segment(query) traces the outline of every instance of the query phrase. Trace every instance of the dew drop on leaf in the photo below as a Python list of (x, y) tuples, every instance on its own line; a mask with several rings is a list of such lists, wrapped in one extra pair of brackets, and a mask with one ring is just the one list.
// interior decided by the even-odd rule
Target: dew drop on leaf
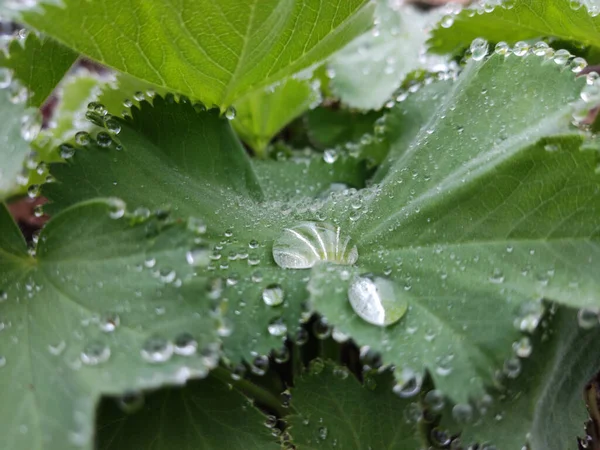
[(174, 347), (173, 349), (175, 354), (185, 356), (189, 356), (193, 354), (197, 351), (198, 344), (196, 340), (190, 333), (185, 332), (176, 336), (174, 340)]
[(322, 340), (327, 339), (331, 335), (332, 329), (328, 322), (325, 318), (320, 318), (314, 322), (313, 327), (313, 333), (317, 338)]
[(284, 336), (287, 332), (287, 327), (285, 323), (280, 319), (275, 319), (275, 320), (271, 322), (268, 326), (268, 331), (270, 335), (279, 337), (280, 336)]
[(186, 259), (189, 265), (196, 267), (204, 267), (208, 266), (211, 260), (211, 253), (208, 247), (201, 244), (196, 246), (190, 250), (186, 254)]
[(108, 333), (113, 332), (120, 324), (120, 316), (115, 313), (109, 312), (102, 316), (99, 322), (99, 326), (102, 331)]
[(518, 341), (513, 343), (513, 349), (516, 355), (521, 358), (527, 358), (532, 354), (533, 348), (531, 341), (529, 337), (525, 336)]
[(430, 391), (425, 395), (424, 400), (425, 403), (430, 410), (434, 412), (440, 412), (444, 408), (445, 404), (445, 398), (442, 392), (434, 389)]
[(108, 200), (109, 210), (109, 217), (112, 219), (119, 219), (123, 217), (125, 213), (126, 209), (126, 205), (124, 201), (118, 198), (111, 198)]
[(473, 408), (468, 404), (458, 404), (453, 407), (452, 411), (452, 415), (455, 420), (460, 424), (466, 424), (472, 421), (473, 417)]
[(470, 46), (470, 50), (472, 55), (473, 60), (478, 61), (482, 60), (487, 54), (488, 50), (488, 43), (485, 39), (481, 38), (477, 38), (472, 41)]
[(350, 238), (343, 236), (340, 227), (325, 223), (305, 222), (291, 228), (286, 228), (273, 244), (272, 254), (275, 261), (282, 269), (306, 269), (311, 268), (317, 263), (322, 261), (345, 265), (352, 265), (358, 260), (358, 250), (351, 242)]
[(397, 383), (393, 388), (393, 392), (397, 395), (402, 398), (408, 398), (412, 397), (416, 395), (420, 392), (422, 383), (422, 378), (411, 369), (405, 367), (400, 373), (397, 377)]
[(251, 371), (256, 375), (260, 376), (264, 376), (269, 367), (269, 357), (262, 355), (258, 355), (254, 360), (251, 367)]
[(597, 310), (593, 309), (585, 308), (581, 308), (578, 312), (577, 316), (579, 327), (586, 329), (590, 329), (595, 327), (599, 325), (599, 315)]
[(408, 308), (408, 303), (402, 296), (397, 294), (394, 284), (386, 278), (378, 277), (373, 278), (364, 276), (354, 278), (348, 290), (348, 297), (351, 305), (354, 310), (362, 319), (371, 324), (379, 326), (389, 326), (399, 321), (405, 314)]
[(92, 342), (85, 347), (80, 356), (81, 360), (84, 364), (92, 366), (101, 364), (105, 362), (109, 359), (111, 355), (111, 351), (109, 347), (105, 344), (101, 342)]
[(143, 345), (140, 353), (144, 360), (151, 363), (163, 363), (169, 360), (172, 356), (174, 351), (173, 344), (164, 338), (157, 336), (153, 336), (146, 340)]
[(131, 414), (140, 410), (145, 402), (145, 398), (143, 392), (131, 391), (126, 393), (117, 399), (117, 404), (122, 411), (128, 414)]
[(73, 157), (75, 153), (75, 148), (72, 146), (68, 144), (64, 144), (60, 145), (59, 150), (60, 156), (64, 159), (69, 159)]
[(278, 284), (273, 284), (264, 289), (262, 293), (262, 298), (264, 302), (267, 306), (277, 306), (282, 304), (284, 300), (284, 292), (282, 288)]
[(6, 366), (7, 362), (6, 357), (0, 355), (0, 368), (2, 368)]

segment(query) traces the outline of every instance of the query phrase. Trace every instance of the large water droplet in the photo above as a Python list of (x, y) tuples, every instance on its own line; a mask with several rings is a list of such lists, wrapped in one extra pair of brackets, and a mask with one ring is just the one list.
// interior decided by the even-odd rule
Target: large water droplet
[(481, 38), (477, 38), (472, 41), (470, 46), (470, 50), (472, 55), (473, 60), (478, 61), (482, 60), (487, 54), (488, 50), (488, 43), (485, 39)]
[(271, 306), (277, 306), (282, 304), (284, 299), (284, 292), (281, 286), (275, 284), (269, 286), (263, 290), (262, 295), (263, 300), (266, 305)]
[(361, 276), (354, 279), (351, 284), (348, 290), (348, 296), (350, 303), (354, 310), (362, 319), (371, 324), (381, 326), (389, 326), (399, 321), (406, 313), (408, 306), (406, 299), (396, 293), (396, 289), (393, 283), (386, 278)]
[(287, 269), (305, 269), (312, 268), (317, 262), (324, 261), (338, 264), (353, 265), (358, 259), (358, 252), (356, 246), (352, 245), (349, 237), (343, 237), (340, 227), (325, 223), (306, 222), (291, 228), (286, 228), (274, 243), (272, 252), (275, 262), (281, 267)]

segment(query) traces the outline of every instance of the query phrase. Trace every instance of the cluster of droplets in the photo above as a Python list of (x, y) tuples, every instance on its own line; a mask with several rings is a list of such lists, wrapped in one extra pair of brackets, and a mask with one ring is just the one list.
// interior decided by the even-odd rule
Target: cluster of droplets
[[(464, 10), (468, 17), (473, 17), (476, 15), (480, 15), (493, 12), (497, 6), (506, 9), (512, 9), (515, 3), (514, 0), (478, 0), (473, 2), (468, 8)], [(443, 28), (449, 28), (453, 26), (457, 16), (463, 12), (463, 7), (459, 4), (450, 2), (445, 7), (445, 13), (440, 22), (440, 26)]]

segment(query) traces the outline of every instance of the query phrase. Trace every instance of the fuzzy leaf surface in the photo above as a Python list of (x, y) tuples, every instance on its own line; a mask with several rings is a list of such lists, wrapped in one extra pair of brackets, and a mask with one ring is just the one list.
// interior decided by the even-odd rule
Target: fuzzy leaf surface
[(85, 55), (157, 86), (181, 93), (204, 102), (209, 106), (218, 105), (223, 109), (253, 90), (268, 86), (318, 63), (366, 30), (371, 24), (372, 8), (366, 0), (338, 0), (323, 2), (316, 0), (256, 0), (250, 1), (228, 0), (215, 3), (209, 0), (162, 0), (149, 3), (144, 0), (111, 1), (100, 4), (79, 0), (66, 0), (62, 6), (43, 2), (37, 9), (20, 12), (20, 20)]

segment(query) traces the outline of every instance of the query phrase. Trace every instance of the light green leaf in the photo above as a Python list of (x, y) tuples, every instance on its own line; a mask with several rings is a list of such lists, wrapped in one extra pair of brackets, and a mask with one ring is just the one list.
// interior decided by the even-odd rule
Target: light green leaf
[(10, 88), (0, 90), (0, 134), (1, 138), (0, 153), (0, 200), (16, 192), (17, 188), (17, 179), (24, 170), (24, 162), (29, 150), (29, 146), (22, 135), (22, 125), (26, 117), (27, 123), (35, 124), (38, 120), (35, 111), (30, 110), (26, 112), (24, 103), (15, 101), (14, 94), (10, 92)]
[(145, 397), (143, 409), (133, 414), (127, 414), (113, 401), (103, 401), (99, 413), (98, 450), (120, 450), (141, 449), (166, 450), (192, 448), (199, 450), (207, 450), (220, 448), (231, 450), (275, 450), (280, 448), (270, 430), (264, 425), (266, 417), (250, 404), (249, 400), (226, 383), (211, 375), (207, 380), (192, 382), (183, 388), (163, 390), (149, 394)]
[(424, 45), (428, 37), (428, 29), (436, 22), (440, 15), (437, 10), (427, 13), (420, 12), (411, 6), (394, 4), (386, 0), (378, 0), (376, 12), (378, 23), (377, 27), (354, 41), (330, 60), (330, 67), (334, 74), (330, 84), (333, 93), (349, 106), (364, 109), (380, 109), (391, 97), (408, 73), (425, 66)]
[(353, 449), (357, 450), (390, 448), (407, 449), (420, 449), (423, 443), (418, 435), (416, 423), (410, 421), (413, 411), (419, 411), (418, 404), (398, 397), (392, 394), (393, 378), (389, 372), (379, 375), (370, 375), (369, 383), (364, 387), (344, 368), (327, 363), (320, 373), (304, 374), (292, 390), (291, 413), (285, 418), (290, 428), (293, 443), (300, 449)]
[(39, 37), (34, 33), (29, 33), (25, 39), (13, 39), (9, 45), (8, 54), (0, 53), (0, 66), (11, 69), (14, 73), (13, 77), (19, 80), (31, 92), (27, 102), (28, 106), (38, 107), (42, 105), (78, 57), (77, 53), (64, 46), (52, 39), (43, 36)]
[[(537, 57), (518, 58), (493, 56), (485, 62), (471, 62), (408, 145), (391, 142), (385, 174), (377, 188), (363, 193), (363, 204), (370, 211), (348, 226), (348, 233), (356, 238), (359, 255), (357, 267), (349, 270), (315, 266), (310, 286), (314, 308), (361, 345), (367, 345), (383, 354), (383, 360), (398, 366), (398, 370), (429, 368), (437, 386), (458, 402), (464, 402), (472, 395), (482, 394), (484, 386), (493, 382), (494, 373), (511, 354), (511, 343), (519, 339), (521, 331), (535, 326), (541, 297), (576, 307), (600, 305), (597, 269), (600, 256), (600, 201), (600, 176), (594, 172), (597, 162), (596, 152), (580, 152), (581, 138), (568, 125), (583, 81)], [(392, 280), (396, 304), (408, 302), (409, 310), (399, 323), (383, 329), (366, 323), (354, 312), (346, 297), (354, 277), (366, 273)], [(337, 205), (328, 216), (338, 217), (348, 204)], [(560, 133), (566, 137), (538, 141), (541, 137)], [(512, 88), (519, 85), (518, 95)]]
[(175, 2), (160, 0), (149, 5), (145, 0), (110, 1), (101, 5), (83, 0), (67, 0), (60, 6), (48, 3), (20, 13), (20, 20), (87, 56), (150, 83), (205, 102), (209, 106), (216, 104), (223, 110), (251, 91), (271, 85), (320, 62), (371, 26), (372, 8), (366, 0), (337, 0), (325, 2), (318, 0), (254, 0), (250, 2), (230, 0), (220, 2), (179, 0)]
[(560, 310), (555, 318), (551, 319), (552, 331), (546, 335), (548, 340), (536, 340), (533, 345), (533, 355), (523, 361), (522, 375), (508, 384), (508, 391), (495, 398), (494, 402), (482, 419), (466, 426), (461, 436), (464, 444), (472, 442), (490, 442), (500, 449), (519, 449), (527, 442), (530, 450), (578, 450), (576, 437), (584, 435), (583, 425), (588, 417), (582, 397), (584, 387), (600, 368), (600, 359), (596, 347), (600, 334), (598, 327), (591, 330), (584, 330), (578, 327), (576, 314), (572, 311)]
[(588, 13), (588, 6), (576, 1), (558, 0), (547, 0), (542, 2), (535, 0), (507, 0), (487, 13), (482, 7), (466, 8), (457, 15), (444, 18), (433, 32), (429, 43), (431, 51), (438, 53), (448, 53), (464, 50), (474, 38), (481, 37), (493, 42), (506, 41), (510, 43), (544, 37), (554, 37), (600, 48), (600, 7), (593, 5)]
[[(0, 409), (0, 421), (5, 448), (60, 450), (75, 448), (93, 449), (94, 410), (101, 394), (119, 395), (127, 391), (184, 383), (189, 378), (204, 377), (218, 361), (218, 340), (215, 321), (207, 312), (209, 300), (197, 296), (197, 288), (203, 289), (206, 278), (194, 278), (193, 268), (186, 262), (186, 253), (191, 247), (191, 239), (181, 226), (162, 225), (154, 219), (132, 226), (117, 200), (90, 202), (67, 210), (55, 217), (41, 233), (36, 259), (29, 256), (25, 243), (4, 207), (0, 217), (0, 285), (2, 292), (0, 311), (3, 327), (0, 342), (3, 366), (0, 371), (1, 397), (11, 408)], [(180, 341), (179, 350), (196, 342), (197, 350), (184, 357), (173, 353), (173, 342)], [(144, 357), (143, 350), (155, 350)], [(182, 333), (190, 333), (190, 340)]]
[(309, 109), (314, 104), (320, 102), (320, 95), (314, 82), (310, 80), (298, 80), (290, 78), (273, 87), (251, 93), (235, 104), (235, 108), (237, 113), (232, 125), (243, 141), (247, 144), (259, 155), (263, 155), (267, 146), (273, 137), (283, 129), (286, 125)]

